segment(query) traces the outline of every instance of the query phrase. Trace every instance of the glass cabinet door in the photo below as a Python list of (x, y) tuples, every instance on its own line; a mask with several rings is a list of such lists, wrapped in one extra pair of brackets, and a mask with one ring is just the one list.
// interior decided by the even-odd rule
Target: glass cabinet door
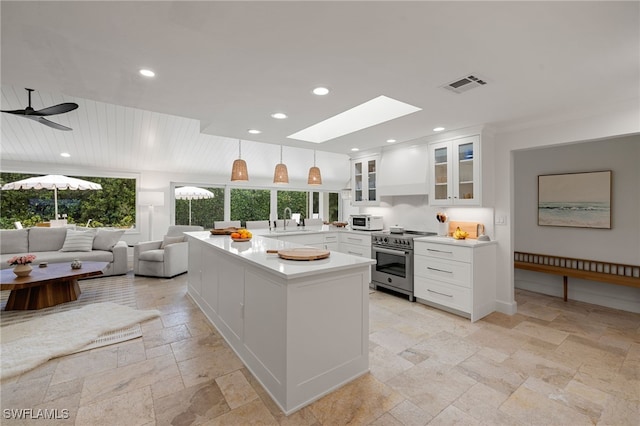
[(355, 188), (354, 186), (355, 194), (354, 201), (359, 202), (363, 201), (363, 183), (362, 166), (363, 166), (362, 162), (357, 162), (353, 164), (355, 169), (354, 174), (354, 182)]
[(458, 165), (458, 199), (469, 200), (475, 198), (474, 187), (474, 157), (475, 155), (473, 142), (458, 144), (458, 159), (457, 157)]
[(368, 177), (368, 201), (377, 201), (376, 176), (376, 161), (377, 160), (374, 159), (367, 161)]
[(449, 183), (448, 150), (448, 146), (443, 146), (433, 150), (434, 178), (435, 179), (434, 186), (435, 191), (432, 197), (436, 200), (447, 200), (449, 196)]
[(379, 202), (377, 188), (377, 164), (379, 160), (379, 156), (375, 156), (352, 160), (352, 199), (351, 203), (354, 205), (377, 205)]

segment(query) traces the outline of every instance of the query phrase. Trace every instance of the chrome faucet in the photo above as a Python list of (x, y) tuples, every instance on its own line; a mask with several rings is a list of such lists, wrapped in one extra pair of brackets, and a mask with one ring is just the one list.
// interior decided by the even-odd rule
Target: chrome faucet
[(284, 225), (283, 230), (287, 230), (286, 229), (287, 222), (286, 215), (287, 210), (289, 213), (289, 217), (291, 220), (292, 216), (292, 211), (289, 207), (285, 207), (284, 209), (283, 216), (283, 221)]

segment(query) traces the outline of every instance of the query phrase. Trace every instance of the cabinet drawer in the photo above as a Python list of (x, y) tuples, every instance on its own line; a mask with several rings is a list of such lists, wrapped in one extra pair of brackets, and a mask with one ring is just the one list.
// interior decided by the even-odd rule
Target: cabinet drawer
[(468, 247), (459, 247), (451, 245), (417, 241), (415, 243), (415, 254), (434, 257), (442, 259), (448, 259), (457, 261), (468, 262), (470, 263), (472, 258), (472, 248)]
[(309, 244), (308, 246), (331, 251), (338, 251), (339, 245), (340, 244), (336, 243), (329, 242), (329, 243)]
[(464, 287), (470, 288), (471, 284), (471, 266), (469, 263), (453, 261), (418, 255), (414, 257), (414, 275), (421, 277), (445, 282)]
[(366, 258), (371, 258), (371, 250), (370, 248), (352, 244), (340, 244), (340, 252), (353, 255)]
[(467, 288), (462, 288), (457, 286), (419, 277), (415, 277), (414, 286), (414, 296), (427, 301), (434, 302), (444, 306), (468, 313), (471, 311), (471, 290)]
[(359, 235), (351, 233), (341, 233), (340, 236), (340, 243), (352, 244), (370, 247), (371, 245), (371, 236), (368, 234), (363, 235)]
[(324, 239), (324, 243), (338, 243), (339, 239), (337, 234), (322, 234)]

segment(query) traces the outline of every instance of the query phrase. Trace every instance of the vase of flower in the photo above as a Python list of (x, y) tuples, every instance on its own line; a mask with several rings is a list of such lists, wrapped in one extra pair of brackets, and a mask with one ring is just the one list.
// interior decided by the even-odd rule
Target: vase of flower
[(13, 271), (16, 276), (20, 277), (24, 277), (28, 276), (31, 272), (33, 267), (29, 264), (19, 264), (14, 267)]
[(15, 266), (13, 270), (14, 274), (19, 277), (26, 277), (31, 273), (32, 269), (31, 264), (36, 258), (36, 256), (32, 254), (26, 254), (28, 255), (15, 256), (7, 261), (10, 265)]

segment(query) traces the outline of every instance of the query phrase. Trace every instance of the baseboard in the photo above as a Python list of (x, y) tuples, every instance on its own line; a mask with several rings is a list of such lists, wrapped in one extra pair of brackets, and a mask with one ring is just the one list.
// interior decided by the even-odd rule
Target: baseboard
[(508, 315), (513, 315), (517, 313), (517, 302), (513, 301), (514, 302), (509, 302), (497, 300), (495, 302), (495, 310), (498, 312)]

